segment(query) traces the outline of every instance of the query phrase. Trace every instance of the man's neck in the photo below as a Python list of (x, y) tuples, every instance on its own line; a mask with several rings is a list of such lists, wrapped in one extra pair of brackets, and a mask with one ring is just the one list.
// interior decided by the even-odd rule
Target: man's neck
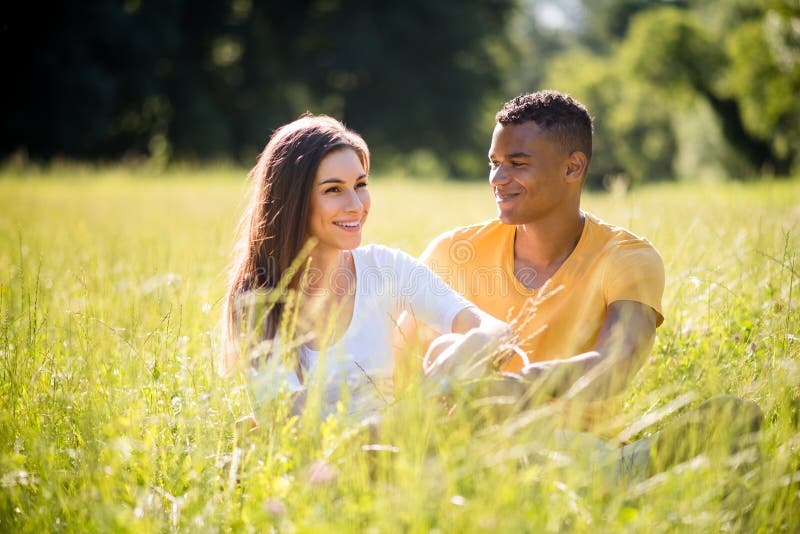
[(548, 273), (547, 278), (566, 260), (575, 248), (582, 233), (584, 222), (584, 216), (578, 209), (571, 213), (521, 225), (517, 225), (514, 244), (514, 254), (515, 266), (524, 266), (531, 267), (543, 273)]

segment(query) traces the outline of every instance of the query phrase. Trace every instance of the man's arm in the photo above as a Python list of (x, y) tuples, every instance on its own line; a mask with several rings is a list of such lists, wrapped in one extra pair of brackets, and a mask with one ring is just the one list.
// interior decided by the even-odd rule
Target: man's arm
[(571, 398), (587, 401), (606, 398), (625, 389), (634, 375), (642, 366), (653, 344), (658, 314), (650, 307), (636, 301), (617, 301), (610, 304), (593, 350), (567, 359), (533, 363), (524, 368), (520, 375), (508, 377), (517, 383), (517, 388), (528, 390), (526, 394), (538, 397), (560, 397), (565, 395)]

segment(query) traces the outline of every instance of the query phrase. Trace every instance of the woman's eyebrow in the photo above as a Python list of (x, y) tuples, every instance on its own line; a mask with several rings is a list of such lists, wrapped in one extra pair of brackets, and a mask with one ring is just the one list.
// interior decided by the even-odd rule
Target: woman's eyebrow
[[(322, 180), (318, 185), (320, 186), (332, 183), (341, 184), (346, 184), (345, 180), (337, 177), (333, 177)], [(367, 174), (360, 174), (356, 179), (356, 181), (369, 177)]]
[(344, 180), (340, 178), (332, 177), (333, 178), (329, 178), (322, 180), (319, 184), (320, 186), (325, 185), (331, 183), (333, 183), (342, 184), (346, 182)]

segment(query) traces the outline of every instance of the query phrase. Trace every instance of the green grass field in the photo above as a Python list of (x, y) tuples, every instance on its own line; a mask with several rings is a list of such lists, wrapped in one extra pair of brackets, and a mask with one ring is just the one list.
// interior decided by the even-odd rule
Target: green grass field
[[(242, 378), (221, 379), (215, 372), (214, 359), (227, 264), (244, 195), (244, 172), (227, 169), (149, 175), (143, 170), (64, 167), (45, 172), (8, 169), (0, 172), (0, 531), (52, 532), (163, 531), (366, 531), (457, 532), (466, 531), (689, 532), (800, 531), (800, 181), (696, 186), (685, 184), (654, 185), (622, 195), (586, 194), (584, 208), (649, 238), (661, 252), (667, 268), (666, 314), (650, 359), (626, 393), (625, 417), (645, 437), (676, 415), (670, 411), (722, 392), (757, 401), (766, 419), (758, 441), (736, 457), (707, 454), (649, 478), (617, 479), (585, 456), (556, 447), (551, 438), (554, 422), (545, 409), (526, 411), (498, 421), (479, 401), (465, 397), (451, 414), (413, 388), (386, 414), (376, 433), (345, 418), (285, 418), (286, 406), (261, 416), (261, 431), (238, 436), (233, 422), (251, 410)], [(494, 209), (487, 185), (375, 178), (370, 185), (374, 202), (365, 238), (419, 254), (432, 237), (451, 227), (493, 217)]]

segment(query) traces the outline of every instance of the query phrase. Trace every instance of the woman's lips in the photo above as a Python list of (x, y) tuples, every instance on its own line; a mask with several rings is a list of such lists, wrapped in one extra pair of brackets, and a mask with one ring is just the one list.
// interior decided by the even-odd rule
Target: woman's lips
[(362, 225), (360, 221), (351, 221), (347, 222), (343, 221), (341, 222), (334, 222), (333, 224), (339, 228), (345, 231), (354, 233), (360, 231)]

